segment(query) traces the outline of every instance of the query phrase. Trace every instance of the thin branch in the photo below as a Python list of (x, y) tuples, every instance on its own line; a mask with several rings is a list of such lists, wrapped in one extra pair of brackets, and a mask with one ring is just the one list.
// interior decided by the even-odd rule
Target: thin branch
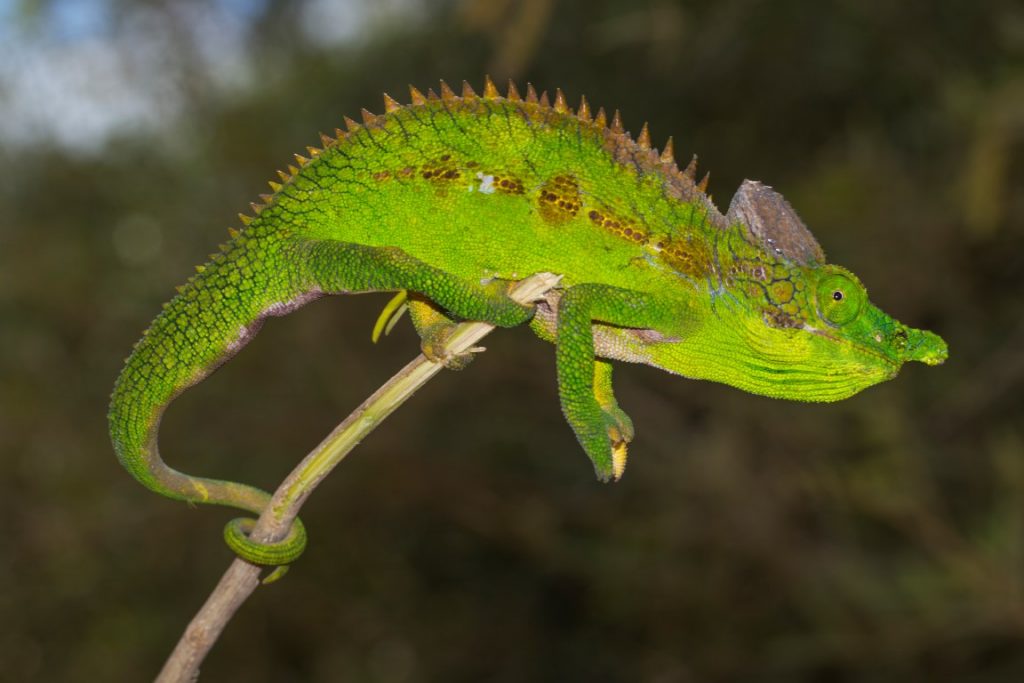
[[(276, 490), (270, 504), (260, 517), (250, 536), (255, 541), (271, 542), (283, 539), (306, 499), (324, 478), (358, 443), (419, 388), (443, 368), (441, 363), (431, 361), (421, 354), (401, 370), (364, 402), (307, 455)], [(156, 680), (161, 683), (196, 681), (200, 665), (234, 614), (259, 584), (260, 567), (236, 557), (202, 607), (189, 624)], [(458, 325), (441, 352), (453, 356), (472, 351), (476, 343), (494, 329), (490, 324), (474, 322)], [(538, 300), (559, 282), (557, 276), (541, 273), (522, 281), (511, 290), (511, 297), (522, 303), (530, 303)]]

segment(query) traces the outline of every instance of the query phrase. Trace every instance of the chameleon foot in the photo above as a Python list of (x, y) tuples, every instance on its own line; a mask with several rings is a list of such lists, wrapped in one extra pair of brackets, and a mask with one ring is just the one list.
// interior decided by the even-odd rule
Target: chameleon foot
[(615, 481), (619, 481), (624, 473), (627, 461), (627, 443), (623, 442), (613, 443), (612, 457), (613, 467), (613, 477)]
[(437, 330), (422, 341), (421, 348), (424, 355), (433, 362), (439, 363), (447, 369), (457, 371), (466, 368), (474, 358), (476, 354), (483, 352), (486, 348), (478, 346), (461, 353), (452, 353), (444, 349), (454, 327), (450, 328)]

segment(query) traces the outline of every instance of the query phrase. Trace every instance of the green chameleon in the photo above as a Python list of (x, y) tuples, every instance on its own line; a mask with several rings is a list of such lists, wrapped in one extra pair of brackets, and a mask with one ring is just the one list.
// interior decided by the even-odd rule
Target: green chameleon
[[(288, 167), (237, 233), (167, 302), (135, 347), (115, 385), (108, 417), (112, 440), (121, 463), (146, 487), (172, 498), (262, 512), (270, 496), (245, 484), (190, 476), (168, 467), (158, 454), (157, 433), (163, 411), (175, 397), (210, 374), (250, 340), (266, 317), (283, 315), (324, 294), (396, 291), (400, 297), (382, 313), (381, 324), (409, 310), (428, 356), (458, 368), (467, 358), (443, 358), (442, 344), (457, 321), (476, 320), (507, 328), (528, 322), (539, 337), (555, 343), (558, 386), (563, 412), (601, 480), (621, 477), (634, 426), (613, 397), (610, 360), (645, 363), (685, 377), (715, 381), (769, 397), (820, 402), (841, 400), (895, 375), (906, 360), (939, 365), (947, 356), (946, 344), (935, 334), (904, 326), (871, 304), (856, 275), (827, 262), (819, 245), (782, 196), (763, 184), (744, 180), (724, 217), (706, 194), (707, 177), (695, 183), (695, 160), (680, 171), (673, 158), (671, 139), (661, 153), (652, 148), (646, 124), (635, 141), (623, 128), (617, 111), (609, 124), (602, 108), (593, 115), (585, 98), (574, 113), (559, 89), (553, 103), (530, 87), (522, 98), (512, 82), (503, 97), (488, 78), (481, 97), (465, 84), (460, 97), (442, 82), (439, 95), (411, 89), (411, 104), (404, 107), (386, 95), (383, 116), (364, 111), (362, 125), (346, 118), (347, 129)], [(246, 538), (253, 520), (230, 521), (224, 534), (235, 553), (257, 564), (284, 565), (298, 557), (306, 542), (299, 520), (279, 544), (259, 544)], [(508, 297), (511, 284), (541, 271), (561, 275), (560, 285), (541, 301), (525, 306)]]

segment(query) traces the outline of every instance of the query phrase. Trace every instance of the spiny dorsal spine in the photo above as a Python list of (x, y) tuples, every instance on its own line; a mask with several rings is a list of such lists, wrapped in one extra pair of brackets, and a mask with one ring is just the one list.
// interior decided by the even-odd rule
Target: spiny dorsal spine
[[(506, 94), (503, 99), (491, 78), (485, 75), (482, 99), (503, 100), (549, 109), (564, 116), (573, 116), (585, 125), (592, 126), (611, 135), (619, 146), (639, 157), (645, 157), (650, 165), (697, 193), (710, 203), (706, 194), (710, 174), (706, 174), (700, 181), (696, 180), (697, 158), (695, 154), (685, 169), (680, 170), (674, 157), (673, 144), (671, 136), (661, 152), (652, 147), (648, 123), (644, 124), (635, 142), (625, 129), (620, 112), (615, 109), (610, 126), (603, 106), (592, 116), (590, 106), (585, 96), (581, 98), (580, 105), (574, 113), (561, 89), (556, 89), (554, 103), (549, 103), (547, 91), (538, 94), (532, 83), (527, 83), (525, 98), (521, 96), (514, 82), (509, 80)], [(381, 125), (387, 116), (404, 108), (426, 106), (433, 101), (471, 100), (481, 98), (467, 81), (463, 81), (461, 95), (457, 95), (445, 81), (440, 80), (440, 96), (429, 88), (426, 96), (414, 86), (409, 85), (410, 105), (403, 105), (386, 93), (383, 94), (384, 114), (378, 116), (364, 108), (360, 111), (362, 124), (347, 116), (342, 117), (347, 130), (335, 129), (335, 138), (320, 132), (321, 148), (307, 147), (308, 158), (295, 153), (298, 166), (289, 165), (286, 171), (276, 171), (281, 182), (270, 181), (270, 186), (274, 193), (280, 192), (298, 173), (324, 150), (340, 143), (363, 128)], [(251, 203), (253, 216), (258, 215), (272, 199), (273, 195), (260, 195), (261, 203)], [(244, 227), (253, 221), (251, 216), (238, 214)]]

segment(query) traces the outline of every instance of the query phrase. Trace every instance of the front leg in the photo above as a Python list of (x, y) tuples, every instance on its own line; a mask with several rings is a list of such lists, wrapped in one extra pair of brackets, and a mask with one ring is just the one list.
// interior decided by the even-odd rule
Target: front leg
[(685, 309), (658, 301), (650, 294), (599, 284), (580, 284), (567, 289), (559, 304), (556, 341), (556, 359), (559, 393), (563, 411), (578, 440), (593, 463), (599, 480), (620, 479), (625, 466), (627, 447), (633, 436), (632, 421), (618, 406), (612, 391), (610, 363), (595, 358), (592, 324), (596, 322), (631, 328), (653, 329), (673, 334), (680, 334), (688, 324)]

